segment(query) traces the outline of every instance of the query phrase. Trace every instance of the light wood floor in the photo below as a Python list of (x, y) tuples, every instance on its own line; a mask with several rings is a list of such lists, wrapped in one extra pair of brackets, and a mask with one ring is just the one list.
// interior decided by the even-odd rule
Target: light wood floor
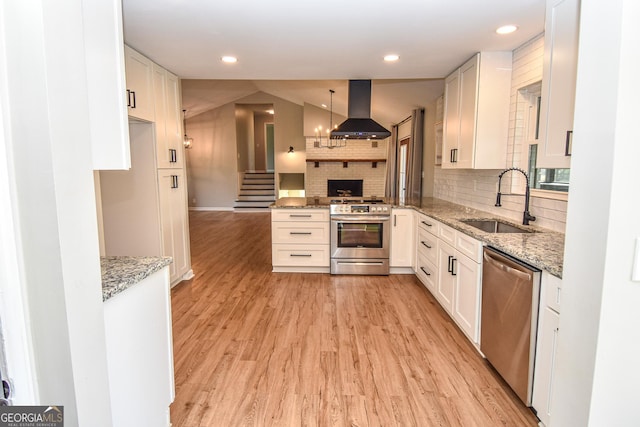
[(536, 418), (517, 398), (473, 348), (426, 289), (411, 274), (380, 277), (271, 273), (270, 218), (268, 213), (192, 212), (190, 218), (194, 279), (180, 283), (172, 292), (176, 398), (170, 409), (173, 427), (225, 426), (536, 426)]

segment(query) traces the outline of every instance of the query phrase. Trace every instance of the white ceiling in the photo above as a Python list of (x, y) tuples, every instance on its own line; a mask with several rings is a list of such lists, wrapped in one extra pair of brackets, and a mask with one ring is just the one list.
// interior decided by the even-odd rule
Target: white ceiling
[[(442, 78), (479, 50), (512, 50), (543, 31), (545, 0), (329, 0), (320, 2), (316, 0), (227, 1), (219, 0), (123, 0), (125, 42), (183, 79), (183, 103), (189, 117), (258, 91), (263, 91), (299, 104), (306, 102), (316, 105), (329, 104), (329, 89), (335, 90), (333, 111), (346, 116), (347, 79), (373, 79), (372, 117), (386, 125), (403, 120), (414, 107), (424, 106), (442, 93)], [(494, 29), (505, 24), (516, 24), (520, 30), (510, 35), (498, 36)], [(390, 52), (401, 56), (397, 63), (385, 63), (381, 58)], [(237, 64), (223, 64), (220, 59), (224, 54), (238, 57)]]

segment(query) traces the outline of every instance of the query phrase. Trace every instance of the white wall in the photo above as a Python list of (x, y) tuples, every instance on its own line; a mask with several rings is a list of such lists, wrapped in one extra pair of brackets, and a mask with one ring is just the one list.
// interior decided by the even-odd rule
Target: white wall
[[(524, 197), (502, 197), (502, 208), (495, 207), (499, 170), (465, 170), (445, 169), (435, 166), (434, 177), (433, 196), (442, 199), (468, 206), (521, 222), (524, 208)], [(516, 166), (523, 167), (524, 132), (524, 120), (517, 107), (518, 90), (542, 79), (544, 38), (542, 33), (513, 51), (513, 63), (508, 148), (507, 156), (508, 160), (506, 167)], [(562, 232), (565, 230), (567, 202), (531, 196), (530, 211), (536, 218), (535, 225)], [(516, 173), (514, 177), (514, 192), (524, 193), (523, 182)], [(504, 177), (502, 190), (509, 189), (511, 173)]]
[(55, 3), (26, 0), (17, 2), (3, 2), (0, 8), (0, 41), (6, 48), (2, 60), (2, 84), (9, 89), (0, 91), (7, 149), (11, 192), (10, 205), (2, 207), (12, 213), (16, 234), (12, 250), (19, 264), (19, 281), (13, 284), (21, 287), (26, 297), (32, 361), (35, 373), (34, 385), (36, 401), (15, 402), (21, 404), (65, 405), (65, 425), (111, 426), (111, 416), (109, 399), (97, 224), (91, 153), (83, 38), (82, 3), (78, 0), (62, 0)]
[(640, 207), (638, 165), (640, 157), (640, 131), (638, 126), (640, 82), (637, 77), (640, 61), (638, 50), (640, 43), (640, 4), (635, 0), (612, 0), (607, 2), (583, 1), (581, 7), (580, 37), (572, 161), (572, 186), (568, 209), (556, 381), (552, 404), (552, 426), (640, 426), (639, 364), (640, 340), (638, 329), (640, 322), (640, 283), (631, 281), (635, 241), (640, 235), (640, 223), (636, 220)]

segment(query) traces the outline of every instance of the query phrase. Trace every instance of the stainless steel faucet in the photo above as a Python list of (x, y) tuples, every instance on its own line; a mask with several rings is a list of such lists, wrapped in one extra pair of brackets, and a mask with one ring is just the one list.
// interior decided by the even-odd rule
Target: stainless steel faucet
[[(498, 190), (497, 195), (495, 207), (501, 207), (501, 196), (525, 196), (525, 204), (523, 216), (523, 225), (529, 225), (529, 221), (535, 221), (536, 217), (530, 214), (529, 210), (530, 188), (529, 182), (529, 178), (526, 172), (519, 168), (512, 167), (506, 169), (499, 174)], [(517, 171), (523, 174), (526, 180), (526, 187), (524, 195), (520, 194), (502, 194), (500, 190), (501, 186), (501, 180), (504, 174), (510, 171)]]

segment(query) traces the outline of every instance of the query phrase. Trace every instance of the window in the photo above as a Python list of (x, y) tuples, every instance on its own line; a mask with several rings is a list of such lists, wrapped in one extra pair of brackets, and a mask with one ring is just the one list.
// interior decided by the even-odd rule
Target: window
[(539, 134), (540, 115), (541, 95), (541, 82), (519, 90), (519, 94), (524, 103), (518, 105), (518, 109), (523, 108), (523, 113), (528, 110), (527, 119), (525, 148), (528, 144), (528, 172), (530, 179), (530, 186), (533, 191), (538, 190), (557, 192), (556, 194), (568, 193), (569, 189), (570, 173), (570, 169), (559, 169), (537, 168), (537, 154)]

